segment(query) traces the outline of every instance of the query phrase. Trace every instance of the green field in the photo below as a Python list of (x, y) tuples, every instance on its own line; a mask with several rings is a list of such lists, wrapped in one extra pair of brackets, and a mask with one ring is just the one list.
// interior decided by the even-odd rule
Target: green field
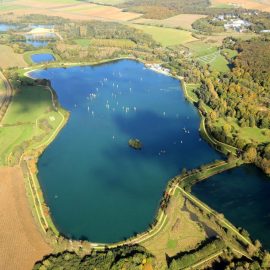
[(76, 44), (82, 46), (83, 47), (87, 47), (91, 44), (91, 40), (89, 39), (77, 39), (75, 40), (74, 40)]
[(132, 26), (143, 31), (144, 32), (152, 36), (153, 39), (158, 42), (163, 46), (165, 47), (169, 46), (173, 46), (177, 45), (182, 44), (196, 40), (189, 31), (179, 30), (170, 28), (166, 28), (154, 26), (150, 26), (134, 24)]
[(230, 69), (229, 68), (228, 64), (229, 64), (225, 57), (223, 55), (219, 54), (218, 54), (213, 61), (209, 63), (213, 70), (215, 70), (221, 72), (229, 72)]
[(230, 118), (227, 119), (219, 118), (215, 124), (219, 127), (223, 127), (225, 123), (227, 123), (231, 125), (234, 129), (233, 134), (236, 134), (248, 143), (253, 143), (251, 142), (258, 143), (262, 143), (269, 142), (270, 140), (270, 130), (268, 129), (263, 129), (255, 127), (239, 127), (235, 121), (234, 119)]
[(198, 98), (194, 92), (194, 90), (199, 87), (200, 87), (200, 84), (185, 84), (186, 89), (187, 93), (187, 95), (193, 100), (191, 101), (198, 102)]
[(237, 56), (238, 54), (239, 53), (235, 50), (228, 49), (224, 49), (222, 50), (225, 55), (229, 58), (231, 59)]
[[(218, 47), (210, 43), (208, 43), (201, 41), (194, 41), (196, 42), (192, 42), (185, 44), (185, 48), (186, 47), (190, 50), (192, 54), (200, 63), (205, 64), (209, 64), (212, 68), (213, 69), (220, 72), (227, 72), (229, 71), (228, 62), (224, 56), (220, 54)], [(232, 50), (226, 50), (227, 55), (228, 54), (229, 58), (231, 58), (237, 54), (237, 52)]]
[(214, 53), (218, 50), (217, 46), (214, 45), (210, 43), (208, 43), (201, 41), (195, 41), (193, 42), (192, 42), (185, 44), (185, 48), (186, 46), (191, 52), (194, 57), (200, 57)]
[[(61, 118), (57, 112), (53, 111), (50, 92), (42, 87), (37, 86), (33, 87), (22, 87), (20, 91), (15, 95), (2, 121), (2, 127), (0, 130), (0, 142), (1, 146), (0, 151), (0, 165), (6, 164), (9, 156), (14, 150), (14, 147), (22, 146), (27, 141), (31, 140), (35, 136), (43, 135), (44, 131), (39, 126), (39, 120), (46, 119), (52, 128), (58, 127)], [(41, 142), (32, 142), (31, 146), (37, 145)]]

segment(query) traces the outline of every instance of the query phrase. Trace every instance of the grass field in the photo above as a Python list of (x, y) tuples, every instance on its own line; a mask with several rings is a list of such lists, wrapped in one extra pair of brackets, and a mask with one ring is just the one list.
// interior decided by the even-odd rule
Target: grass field
[(177, 45), (182, 44), (196, 40), (193, 36), (192, 38), (191, 32), (169, 28), (158, 27), (154, 26), (150, 26), (134, 24), (132, 26), (143, 31), (144, 32), (152, 36), (155, 41), (159, 42), (162, 46), (166, 47), (169, 46), (173, 46)]
[(94, 46), (102, 46), (106, 47), (106, 46), (110, 47), (127, 48), (132, 48), (137, 45), (133, 41), (126, 39), (93, 39), (91, 43)]
[(205, 15), (191, 14), (181, 14), (176, 16), (175, 16), (162, 20), (149, 19), (141, 18), (138, 19), (133, 21), (134, 23), (150, 25), (158, 26), (162, 26), (174, 28), (179, 28), (189, 30), (193, 29), (192, 28), (192, 23), (201, 18), (207, 17)]
[(219, 118), (216, 123), (217, 126), (220, 127), (224, 126), (225, 123), (227, 123), (231, 125), (234, 129), (234, 132), (232, 133), (236, 134), (243, 139), (248, 143), (253, 143), (251, 142), (257, 143), (261, 143), (270, 142), (270, 130), (268, 129), (262, 129), (255, 127), (239, 127), (235, 121), (236, 120), (234, 120), (230, 118), (227, 119)]
[(195, 95), (194, 90), (200, 86), (200, 84), (185, 84), (186, 90), (188, 94), (188, 96), (193, 100), (191, 101), (198, 102), (198, 98), (196, 94)]
[[(214, 44), (201, 41), (194, 41), (196, 42), (192, 42), (185, 44), (185, 47), (189, 48), (193, 56), (203, 64), (209, 64), (213, 69), (218, 71), (221, 72), (225, 72), (229, 71), (228, 62), (224, 56), (220, 54), (220, 50)], [(226, 52), (232, 57), (236, 55), (236, 51), (227, 50)]]
[(50, 92), (42, 87), (22, 87), (22, 90), (15, 95), (12, 102), (7, 111), (5, 116), (2, 121), (2, 127), (0, 130), (0, 142), (1, 146), (0, 151), (0, 165), (7, 164), (7, 159), (13, 151), (14, 147), (22, 145), (25, 142), (31, 140), (35, 136), (41, 135), (45, 132), (38, 127), (38, 120), (43, 119), (47, 119), (51, 126), (55, 127), (59, 124), (60, 118), (56, 112), (52, 110), (51, 97)]
[(82, 46), (83, 47), (87, 47), (91, 44), (91, 40), (89, 39), (77, 39), (75, 40), (74, 40), (76, 44)]
[(4, 45), (0, 45), (0, 66), (1, 68), (20, 67), (26, 67), (27, 65), (27, 64), (24, 60), (23, 55), (14, 53), (13, 49), (11, 47)]
[(194, 57), (200, 57), (211, 54), (217, 52), (218, 48), (213, 44), (201, 41), (193, 41), (195, 42), (190, 42), (184, 45), (191, 51), (191, 52)]
[(227, 49), (223, 49), (223, 52), (227, 57), (231, 59), (237, 56), (238, 52), (235, 50)]

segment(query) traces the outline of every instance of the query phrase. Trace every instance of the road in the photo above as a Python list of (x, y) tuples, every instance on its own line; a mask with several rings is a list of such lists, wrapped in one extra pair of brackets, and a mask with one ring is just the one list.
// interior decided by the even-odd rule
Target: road
[(6, 91), (5, 95), (1, 101), (0, 106), (0, 112), (2, 112), (2, 114), (0, 116), (0, 123), (3, 118), (8, 107), (12, 99), (13, 91), (13, 89), (11, 85), (2, 72), (0, 70), (0, 79), (3, 81)]

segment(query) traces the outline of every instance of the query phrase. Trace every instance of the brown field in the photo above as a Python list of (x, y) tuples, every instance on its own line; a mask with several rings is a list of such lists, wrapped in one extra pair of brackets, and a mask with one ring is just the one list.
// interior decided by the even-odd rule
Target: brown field
[(73, 0), (58, 0), (54, 1), (48, 0), (49, 1), (40, 0), (42, 1), (34, 0), (14, 0), (16, 1), (9, 2), (0, 8), (0, 14), (5, 12), (12, 11), (15, 15), (34, 14), (38, 14), (59, 16), (64, 18), (76, 20), (94, 20), (92, 19), (101, 20), (126, 21), (135, 19), (141, 16), (141, 14), (129, 12), (124, 12), (120, 9), (115, 7), (110, 6), (98, 5), (90, 3), (80, 2)]
[(233, 5), (242, 7), (248, 9), (256, 9), (258, 10), (270, 12), (270, 0), (212, 0), (212, 6), (229, 5)]
[(193, 14), (181, 14), (176, 16), (175, 16), (162, 20), (148, 19), (140, 18), (134, 21), (134, 23), (145, 24), (154, 25), (158, 25), (158, 26), (162, 25), (166, 27), (170, 27), (175, 28), (179, 27), (183, 29), (190, 30), (192, 29), (192, 23), (201, 18), (207, 17), (205, 15)]
[(26, 194), (23, 176), (20, 167), (15, 168), (0, 168), (0, 184), (1, 182), (0, 196), (0, 269), (7, 270), (30, 270), (36, 261), (42, 259), (43, 256), (53, 251), (46, 243), (38, 229), (31, 212)]
[(1, 68), (18, 67), (25, 67), (27, 66), (26, 62), (25, 62), (22, 54), (16, 54), (11, 47), (4, 45), (0, 45), (0, 66)]

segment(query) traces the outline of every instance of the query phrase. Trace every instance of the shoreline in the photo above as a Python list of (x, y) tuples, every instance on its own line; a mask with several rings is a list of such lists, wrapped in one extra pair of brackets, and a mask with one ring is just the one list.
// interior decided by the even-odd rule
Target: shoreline
[[(64, 65), (61, 63), (53, 63), (50, 65), (46, 66), (46, 68), (62, 68), (80, 66), (92, 66), (105, 64), (123, 60), (131, 60), (139, 62), (144, 64), (146, 68), (153, 70), (154, 72), (161, 73), (148, 67), (146, 62), (140, 59), (136, 59), (131, 57), (124, 57), (122, 58), (110, 59), (106, 59), (99, 62), (79, 63), (65, 63)], [(36, 173), (32, 176), (38, 189), (37, 190), (41, 191), (37, 193), (41, 201), (45, 203), (43, 192), (40, 185), (37, 175), (38, 170), (37, 166), (38, 158), (42, 154), (52, 141), (56, 138), (63, 127), (64, 127), (68, 120), (67, 117), (63, 126), (59, 125), (57, 132), (52, 136), (50, 141), (45, 143), (40, 147), (35, 148), (37, 154), (35, 162)], [(112, 248), (132, 243), (136, 243), (136, 239), (142, 237), (142, 235), (149, 235), (150, 231), (147, 230), (125, 240), (114, 243), (95, 243), (88, 241), (86, 241), (90, 243), (92, 249), (101, 250), (107, 247)], [(151, 224), (151, 231), (159, 230), (161, 229), (164, 224), (164, 213), (159, 204), (157, 211)], [(176, 76), (171, 75), (173, 74), (166, 74), (162, 73), (163, 75), (172, 77), (178, 80), (182, 87), (185, 96), (188, 101), (193, 104), (194, 102), (189, 96), (186, 89), (186, 84), (182, 77)], [(44, 65), (39, 65), (41, 66), (36, 66), (25, 72), (23, 75), (34, 80), (36, 80), (30, 74), (31, 72), (39, 70), (44, 69)], [(53, 229), (49, 226), (47, 227), (52, 229), (57, 237), (62, 234), (58, 230), (53, 221), (51, 214), (46, 217), (50, 221), (46, 223), (53, 225)], [(204, 116), (199, 112), (201, 120), (200, 126), (204, 120)], [(165, 189), (167, 191), (172, 180), (169, 180)], [(205, 138), (206, 142), (210, 143), (213, 147), (213, 143), (209, 140), (210, 136), (209, 135), (209, 139)], [(74, 242), (81, 241), (67, 238), (65, 239)], [(48, 87), (51, 92), (51, 96), (54, 90), (50, 87)], [(66, 112), (68, 111), (62, 108), (60, 103), (60, 108)], [(43, 229), (46, 234), (46, 229), (43, 228)], [(37, 148), (41, 148), (40, 152)], [(159, 222), (161, 222), (161, 228), (160, 227)], [(175, 176), (174, 179), (179, 176)], [(152, 237), (150, 233), (150, 237)]]

